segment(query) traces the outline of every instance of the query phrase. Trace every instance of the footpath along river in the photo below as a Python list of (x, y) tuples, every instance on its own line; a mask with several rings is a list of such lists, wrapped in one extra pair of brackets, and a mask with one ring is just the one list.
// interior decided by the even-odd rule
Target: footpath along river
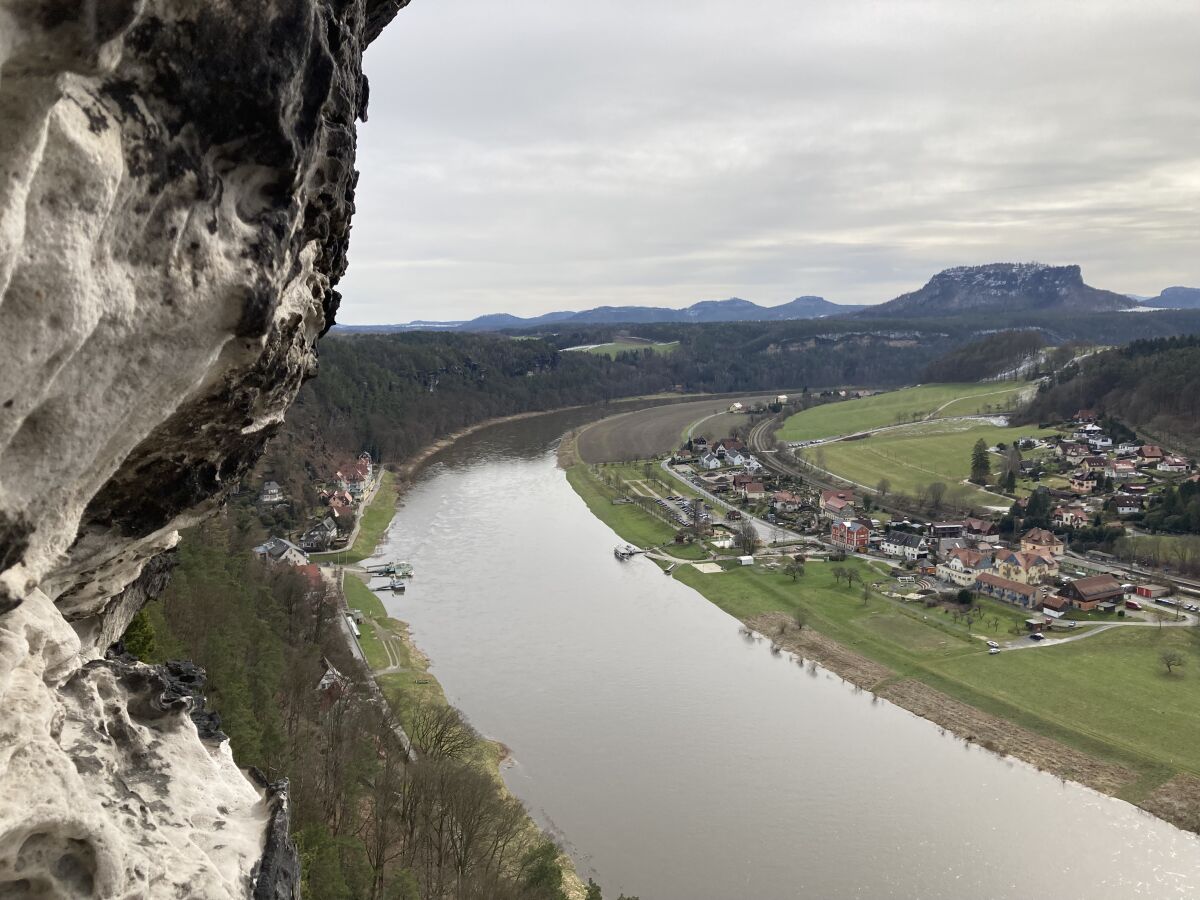
[(972, 746), (818, 668), (799, 665), (740, 635), (738, 622), (643, 559), (622, 564), (613, 559), (614, 533), (591, 515), (555, 466), (553, 442), (581, 413), (501, 425), (472, 435), (433, 459), (406, 497), (376, 558), (410, 560), (417, 572), (405, 595), (381, 594), (390, 614), (407, 622), (448, 695), (482, 733), (506, 744), (513, 753), (505, 781), (574, 858), (581, 876), (596, 878), (610, 899), (624, 891), (648, 900), (828, 898), (1055, 898), (1059, 900), (1200, 897), (1200, 840), (1129, 805)]

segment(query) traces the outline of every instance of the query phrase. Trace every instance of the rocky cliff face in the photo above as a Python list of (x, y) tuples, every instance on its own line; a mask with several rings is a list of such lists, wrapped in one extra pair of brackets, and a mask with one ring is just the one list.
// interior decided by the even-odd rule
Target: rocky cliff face
[(1066, 310), (1089, 312), (1120, 310), (1136, 306), (1135, 302), (1123, 295), (1094, 288), (1083, 283), (1080, 266), (1051, 266), (1034, 263), (1017, 264), (998, 263), (980, 266), (951, 268), (938, 273), (922, 288), (860, 313), (865, 316), (938, 316), (955, 313), (987, 312), (1006, 313), (1023, 311)]
[(211, 511), (256, 458), (315, 363), (314, 342), (333, 323), (353, 209), (355, 121), (366, 113), (361, 53), (406, 0), (0, 0), (0, 488), (0, 896), (173, 896), (206, 898), (293, 895), (296, 877), (279, 824), (286, 824), (286, 790), (253, 785), (236, 767), (221, 735), (198, 730), (192, 716), (200, 704), (175, 673), (103, 657), (164, 574), (147, 563), (176, 541), (178, 528)]

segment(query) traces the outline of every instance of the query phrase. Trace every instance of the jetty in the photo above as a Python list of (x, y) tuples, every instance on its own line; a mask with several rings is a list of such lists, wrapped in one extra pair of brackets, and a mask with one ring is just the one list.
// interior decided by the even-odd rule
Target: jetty
[(413, 566), (406, 562), (389, 562), (373, 566), (365, 567), (365, 571), (374, 576), (401, 578), (413, 578)]

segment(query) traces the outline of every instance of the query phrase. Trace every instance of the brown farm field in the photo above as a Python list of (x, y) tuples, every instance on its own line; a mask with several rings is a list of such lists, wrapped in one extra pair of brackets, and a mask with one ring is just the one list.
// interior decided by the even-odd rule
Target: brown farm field
[[(726, 414), (729, 405), (736, 400), (749, 404), (756, 401), (770, 401), (775, 393), (743, 396), (729, 395), (648, 408), (604, 418), (586, 427), (578, 434), (577, 451), (582, 461), (591, 464), (649, 458), (672, 450), (682, 443), (684, 431), (694, 423), (711, 416), (721, 416), (711, 424), (727, 429), (734, 419), (749, 423), (749, 417), (744, 415), (733, 417)], [(710, 434), (710, 423), (703, 423), (697, 429), (697, 433)]]

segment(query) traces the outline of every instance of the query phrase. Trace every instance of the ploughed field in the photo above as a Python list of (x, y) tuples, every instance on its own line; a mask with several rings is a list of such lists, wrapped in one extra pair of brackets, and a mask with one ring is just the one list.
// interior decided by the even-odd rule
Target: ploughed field
[[(582, 461), (593, 464), (652, 458), (678, 448), (684, 440), (683, 435), (692, 424), (699, 423), (697, 433), (708, 434), (711, 430), (708, 423), (700, 421), (712, 416), (725, 415), (731, 403), (738, 398), (745, 404), (772, 400), (775, 394), (764, 394), (743, 399), (729, 396), (648, 408), (603, 419), (585, 428), (578, 436), (577, 451)], [(749, 416), (741, 415), (738, 419), (748, 424)]]
[(1030, 385), (1026, 382), (996, 382), (992, 383), (947, 384), (926, 385), (889, 392), (861, 399), (837, 401), (800, 412), (788, 418), (778, 432), (776, 437), (785, 441), (801, 441), (821, 439), (910, 422), (925, 418), (939, 418), (1005, 411)]

